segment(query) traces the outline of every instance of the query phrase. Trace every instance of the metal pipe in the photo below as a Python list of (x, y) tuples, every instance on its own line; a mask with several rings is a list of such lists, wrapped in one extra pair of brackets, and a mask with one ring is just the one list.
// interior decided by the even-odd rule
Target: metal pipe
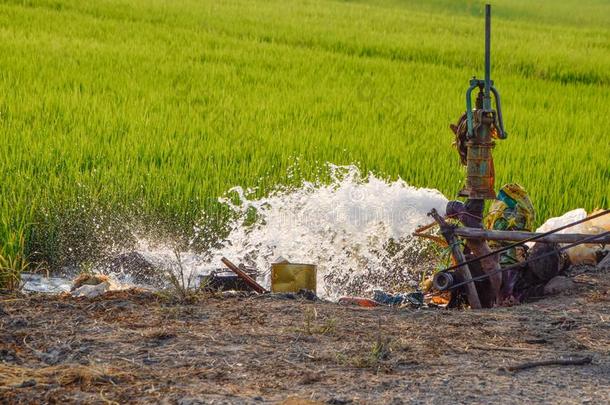
[(466, 103), (467, 125), (467, 134), (468, 138), (472, 138), (474, 136), (473, 127), (473, 123), (472, 102), (471, 97), (472, 91), (478, 86), (475, 84), (473, 84), (474, 78), (470, 86), (467, 90), (466, 95)]
[(485, 10), (485, 84), (484, 103), (483, 107), (485, 111), (491, 111), (491, 97), (490, 93), (491, 81), (490, 51), (491, 31), (491, 5), (486, 3)]
[(498, 134), (500, 139), (506, 139), (507, 135), (504, 128), (501, 106), (500, 96), (498, 92), (495, 88), (496, 87), (491, 86), (491, 91), (495, 98), (495, 101), (497, 112), (499, 130), (499, 134)]
[(453, 275), (449, 272), (440, 272), (433, 275), (433, 287), (440, 291), (444, 291), (450, 289), (453, 284), (455, 284)]
[[(587, 234), (557, 234), (546, 235), (540, 233), (521, 231), (512, 231), (490, 230), (466, 227), (459, 227), (454, 230), (455, 235), (468, 239), (477, 239), (501, 241), (522, 241), (536, 237), (535, 241), (542, 243), (574, 243), (590, 235)], [(594, 244), (610, 244), (610, 236), (595, 238), (589, 243)]]

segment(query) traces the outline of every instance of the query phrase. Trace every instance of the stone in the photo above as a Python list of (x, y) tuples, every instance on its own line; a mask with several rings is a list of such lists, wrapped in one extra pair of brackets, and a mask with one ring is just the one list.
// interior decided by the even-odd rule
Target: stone
[(100, 274), (96, 274), (82, 273), (75, 278), (72, 283), (71, 292), (79, 288), (84, 285), (96, 285), (100, 284), (104, 282), (109, 282), (109, 277), (105, 275)]
[(19, 388), (28, 388), (33, 387), (37, 385), (37, 383), (34, 379), (30, 379), (24, 381), (16, 387)]
[(128, 252), (120, 255), (111, 260), (108, 267), (111, 273), (122, 273), (129, 276), (135, 284), (143, 284), (153, 286), (162, 286), (163, 282), (162, 271), (158, 268), (141, 254), (137, 252)]
[(7, 348), (8, 349), (0, 349), (0, 362), (7, 363), (22, 364), (22, 360), (20, 359), (15, 351)]
[(551, 279), (544, 287), (544, 295), (550, 295), (557, 294), (563, 292), (573, 289), (576, 285), (572, 279), (568, 277), (564, 276), (557, 276)]
[(110, 283), (106, 281), (96, 285), (92, 285), (86, 284), (76, 289), (71, 292), (72, 296), (77, 297), (95, 298), (107, 292), (110, 288)]

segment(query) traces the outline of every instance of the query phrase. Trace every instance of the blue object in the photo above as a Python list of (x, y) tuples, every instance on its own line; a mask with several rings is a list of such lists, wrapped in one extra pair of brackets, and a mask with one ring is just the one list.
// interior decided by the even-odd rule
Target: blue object
[(498, 200), (499, 200), (505, 203), (508, 207), (512, 209), (516, 207), (517, 203), (514, 199), (509, 196), (502, 190), (500, 190), (498, 194)]

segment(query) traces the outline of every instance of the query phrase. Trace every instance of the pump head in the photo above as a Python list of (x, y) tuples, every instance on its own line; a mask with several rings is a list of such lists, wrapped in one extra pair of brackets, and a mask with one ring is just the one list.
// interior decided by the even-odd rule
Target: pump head
[[(507, 135), (504, 129), (500, 101), (500, 95), (493, 85), (490, 75), (491, 68), (490, 61), (491, 13), (491, 7), (488, 3), (485, 8), (486, 12), (485, 29), (485, 80), (480, 80), (474, 77), (470, 80), (470, 86), (466, 91), (467, 151), (466, 163), (467, 171), (466, 186), (460, 191), (459, 195), (474, 199), (495, 199), (494, 187), (495, 175), (492, 155), (491, 151), (495, 145), (492, 139), (505, 139)], [(479, 90), (474, 111), (472, 107), (472, 92), (477, 87)], [(497, 111), (492, 108), (491, 98), (493, 94)]]

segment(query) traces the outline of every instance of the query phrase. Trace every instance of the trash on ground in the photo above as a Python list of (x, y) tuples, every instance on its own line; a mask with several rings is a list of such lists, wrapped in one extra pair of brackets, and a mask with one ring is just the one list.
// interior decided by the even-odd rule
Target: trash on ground
[(370, 308), (382, 305), (372, 299), (360, 297), (341, 297), (338, 301), (339, 304), (342, 305), (356, 306)]
[(420, 307), (424, 305), (424, 294), (420, 291), (408, 293), (390, 294), (380, 290), (375, 290), (374, 293), (373, 300), (381, 304), (392, 306), (409, 306)]
[[(566, 251), (569, 260), (572, 265), (596, 265), (599, 260), (600, 253), (610, 251), (610, 246), (603, 246), (599, 244), (582, 244), (568, 249)], [(580, 234), (590, 235), (599, 234), (610, 230), (610, 216), (605, 215), (557, 232), (559, 234), (579, 233)], [(597, 210), (588, 214), (584, 209), (580, 208), (568, 212), (559, 217), (550, 218), (541, 226), (535, 231), (542, 233), (594, 215), (602, 210)], [(533, 246), (531, 242), (527, 245)]]
[[(237, 291), (251, 291), (252, 289), (243, 279), (233, 272), (223, 268), (213, 269), (209, 274), (199, 276), (200, 285), (202, 289), (213, 291), (228, 291), (232, 290)], [(253, 279), (256, 280), (258, 273), (257, 269), (252, 267), (242, 266), (240, 265), (241, 269), (249, 276)]]
[(221, 260), (226, 266), (238, 276), (250, 287), (255, 291), (260, 294), (268, 292), (265, 288), (258, 284), (256, 280), (251, 277), (243, 270), (236, 266), (230, 261), (226, 258), (224, 256)]
[(274, 292), (297, 292), (302, 289), (313, 291), (315, 295), (317, 288), (317, 270), (316, 265), (311, 264), (291, 263), (286, 261), (279, 263), (272, 263), (271, 268), (271, 290)]

